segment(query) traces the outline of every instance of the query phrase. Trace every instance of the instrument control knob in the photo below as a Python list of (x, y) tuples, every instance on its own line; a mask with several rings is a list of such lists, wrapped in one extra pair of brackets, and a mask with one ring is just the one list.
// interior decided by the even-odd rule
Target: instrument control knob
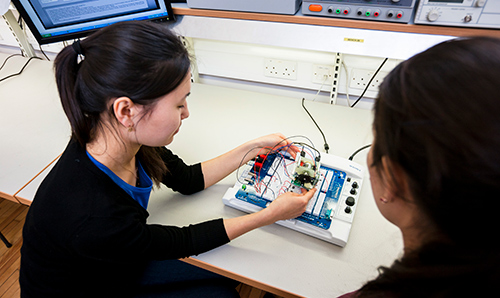
[(474, 5), (477, 7), (483, 7), (485, 4), (486, 0), (477, 0)]
[(355, 199), (353, 197), (349, 196), (346, 200), (346, 204), (349, 206), (353, 206), (355, 203)]
[(463, 20), (465, 23), (471, 22), (472, 20), (472, 16), (469, 14), (465, 16)]
[(433, 9), (429, 11), (427, 15), (427, 20), (432, 22), (436, 21), (439, 17), (440, 15), (438, 10), (434, 9)]

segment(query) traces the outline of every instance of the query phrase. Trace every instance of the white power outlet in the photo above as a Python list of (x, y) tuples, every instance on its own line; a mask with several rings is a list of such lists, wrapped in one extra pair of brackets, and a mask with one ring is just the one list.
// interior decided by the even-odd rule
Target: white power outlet
[(264, 75), (268, 77), (272, 77), (293, 80), (297, 80), (297, 62), (293, 61), (280, 60), (274, 59), (265, 59)]
[(334, 66), (332, 65), (318, 65), (314, 64), (313, 67), (313, 71), (312, 82), (315, 83), (328, 85), (332, 83), (333, 78), (334, 74)]
[[(371, 70), (357, 69), (353, 69), (351, 74), (350, 81), (350, 88), (359, 89), (364, 90), (375, 72), (375, 71)], [(389, 72), (381, 72), (379, 71), (376, 76), (371, 82), (367, 90), (372, 91), (378, 91), (379, 86), (382, 82), (384, 78)]]

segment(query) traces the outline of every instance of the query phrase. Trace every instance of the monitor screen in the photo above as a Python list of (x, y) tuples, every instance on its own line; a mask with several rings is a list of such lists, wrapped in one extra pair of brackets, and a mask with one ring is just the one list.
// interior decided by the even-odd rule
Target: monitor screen
[(29, 27), (35, 37), (40, 44), (44, 44), (71, 39), (82, 37), (98, 29), (117, 22), (133, 20), (153, 20), (157, 19), (168, 20), (174, 19), (170, 2), (163, 0), (30, 0), (12, 0), (14, 4)]

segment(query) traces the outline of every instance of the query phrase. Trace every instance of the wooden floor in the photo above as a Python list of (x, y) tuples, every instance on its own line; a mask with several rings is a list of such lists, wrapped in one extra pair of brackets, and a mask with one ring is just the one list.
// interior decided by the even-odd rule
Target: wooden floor
[(4, 199), (0, 199), (0, 231), (12, 245), (12, 247), (8, 248), (0, 241), (0, 297), (11, 298), (11, 297), (20, 298), (20, 293), (19, 285), (18, 281), (20, 262), (20, 249), (22, 245), (22, 229), (26, 215), (28, 210), (27, 206), (12, 202)]
[[(18, 281), (20, 262), (20, 249), (22, 245), (22, 229), (28, 209), (29, 207), (0, 198), (0, 231), (13, 246), (8, 249), (0, 240), (0, 298), (20, 298), (20, 290)], [(237, 288), (242, 298), (250, 298), (277, 297), (259, 289), (243, 284)]]

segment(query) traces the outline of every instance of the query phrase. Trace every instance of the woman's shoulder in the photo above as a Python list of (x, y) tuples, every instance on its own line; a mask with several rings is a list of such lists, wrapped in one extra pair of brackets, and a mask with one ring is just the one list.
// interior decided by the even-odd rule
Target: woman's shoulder
[(112, 206), (118, 201), (126, 203), (128, 199), (122, 199), (128, 195), (118, 186), (102, 171), (89, 159), (84, 148), (76, 142), (70, 141), (64, 152), (42, 182), (34, 198), (34, 203), (46, 205), (55, 206), (72, 210), (74, 209), (91, 211), (94, 210), (105, 210), (107, 205)]
[(358, 292), (357, 290), (355, 291), (344, 294), (340, 296), (337, 297), (339, 298), (356, 298), (358, 296)]

